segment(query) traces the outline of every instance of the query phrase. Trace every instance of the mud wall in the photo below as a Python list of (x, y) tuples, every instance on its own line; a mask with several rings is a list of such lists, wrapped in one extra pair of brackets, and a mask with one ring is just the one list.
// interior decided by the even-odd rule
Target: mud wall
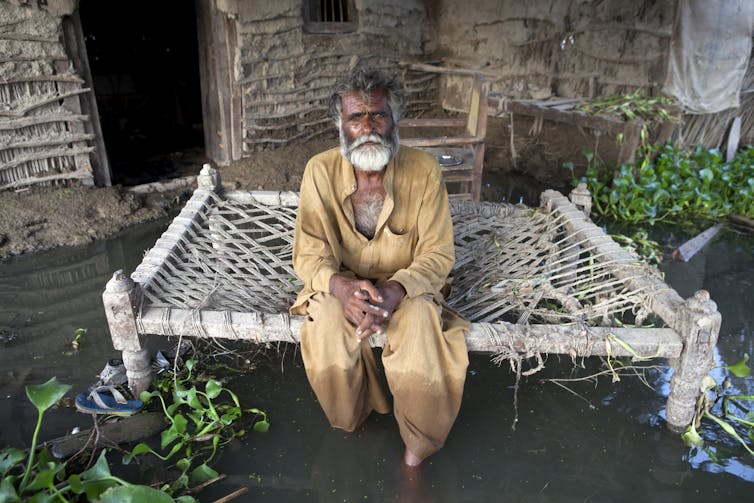
[[(587, 98), (629, 93), (640, 89), (647, 94), (661, 94), (666, 74), (678, 0), (533, 0), (526, 2), (511, 0), (427, 0), (429, 18), (435, 38), (435, 58), (443, 67), (479, 71), (491, 81), (493, 93), (516, 99), (544, 99), (554, 96)], [(567, 176), (561, 167), (564, 162), (575, 162), (578, 172), (586, 167), (581, 150), (593, 150), (599, 160), (616, 161), (618, 150), (615, 136), (557, 123), (538, 123), (525, 116), (510, 117), (502, 114), (490, 119), (484, 168), (531, 175), (549, 184), (566, 186)], [(734, 118), (741, 117), (741, 145), (752, 144), (754, 139), (754, 58), (753, 54), (742, 90), (740, 107), (716, 114), (686, 115), (672, 136), (680, 146), (724, 147)], [(443, 107), (452, 110), (464, 110), (467, 78), (450, 75), (442, 77), (440, 92)]]
[(75, 5), (73, 0), (51, 0), (42, 2), (29, 0), (1, 0), (0, 5), (0, 189), (12, 189), (34, 184), (53, 184), (77, 180), (88, 185), (93, 184), (93, 172), (89, 154), (94, 151), (94, 135), (88, 126), (90, 117), (81, 111), (79, 96), (89, 92), (82, 77), (74, 70), (63, 43), (64, 38), (63, 16), (71, 14)]
[(385, 0), (381, 1), (355, 0), (355, 31), (333, 34), (318, 34), (305, 32), (301, 0), (247, 0), (238, 2), (220, 1), (217, 6), (237, 18), (238, 48), (236, 66), (237, 84), (242, 95), (244, 152), (299, 141), (305, 141), (321, 135), (333, 134), (333, 128), (326, 116), (326, 107), (329, 91), (338, 78), (359, 64), (382, 69), (402, 77), (407, 85), (412, 114), (432, 107), (437, 101), (437, 76), (411, 71), (399, 65), (403, 61), (417, 61), (433, 50), (428, 16), (422, 0)]
[(447, 65), (482, 71), (492, 82), (493, 90), (514, 98), (544, 99), (551, 96), (586, 97), (630, 92), (639, 88), (649, 93), (657, 92), (664, 79), (669, 43), (672, 36), (676, 0), (589, 0), (585, 1), (549, 0), (533, 0), (526, 2), (511, 0), (494, 1), (488, 0), (431, 0), (429, 13), (437, 39), (437, 54)]

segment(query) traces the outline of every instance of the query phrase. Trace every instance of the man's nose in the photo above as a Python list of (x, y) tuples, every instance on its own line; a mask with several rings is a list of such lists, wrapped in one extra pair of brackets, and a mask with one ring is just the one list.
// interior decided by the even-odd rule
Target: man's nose
[(373, 118), (369, 114), (365, 114), (362, 118), (361, 125), (362, 132), (365, 134), (370, 134), (373, 132), (374, 126)]

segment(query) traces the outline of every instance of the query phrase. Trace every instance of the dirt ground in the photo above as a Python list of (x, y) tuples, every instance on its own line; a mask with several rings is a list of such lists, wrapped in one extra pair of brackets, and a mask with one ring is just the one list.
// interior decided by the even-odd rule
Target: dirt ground
[[(113, 236), (127, 227), (146, 221), (171, 215), (178, 211), (193, 187), (161, 193), (137, 194), (120, 186), (104, 188), (67, 187), (33, 188), (19, 192), (0, 192), (0, 260), (16, 255), (44, 250), (60, 246), (76, 246)], [(583, 170), (585, 162), (580, 150), (597, 148), (599, 156), (608, 159), (615, 155), (614, 141), (606, 137), (598, 139), (591, 133), (575, 128), (546, 124), (539, 130), (527, 119), (515, 120), (513, 143), (510, 137), (510, 125), (507, 118), (489, 118), (483, 199), (496, 201), (507, 200), (537, 204), (538, 193), (545, 188), (567, 189), (571, 175), (562, 168), (563, 162), (572, 161)], [(219, 170), (225, 187), (253, 190), (298, 190), (306, 162), (312, 155), (337, 145), (337, 138), (331, 137), (275, 149), (263, 150)], [(202, 161), (193, 159), (177, 167), (172, 176), (197, 175)], [(522, 184), (526, 187), (519, 189), (515, 185)]]
[[(137, 194), (121, 186), (103, 188), (65, 187), (39, 187), (17, 192), (0, 192), (0, 261), (19, 254), (41, 251), (60, 246), (78, 246), (110, 237), (132, 225), (171, 215), (178, 211), (193, 187), (159, 193)], [(220, 169), (221, 179), (225, 186), (253, 190), (298, 190), (306, 161), (314, 154), (335, 145), (335, 140), (330, 139), (256, 153), (252, 156)], [(196, 166), (181, 166), (173, 175), (185, 176), (192, 172), (197, 175), (201, 167), (198, 162)]]

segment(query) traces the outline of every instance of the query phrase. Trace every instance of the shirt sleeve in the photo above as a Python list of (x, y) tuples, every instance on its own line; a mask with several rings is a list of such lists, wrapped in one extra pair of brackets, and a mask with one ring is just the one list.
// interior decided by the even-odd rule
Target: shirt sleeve
[(417, 220), (418, 239), (412, 263), (406, 268), (397, 270), (390, 279), (399, 282), (404, 288), (409, 299), (426, 293), (439, 294), (445, 284), (455, 262), (455, 255), (453, 229), (446, 190), (439, 167), (436, 167), (428, 178)]
[(314, 291), (329, 292), (329, 282), (333, 274), (339, 271), (341, 260), (341, 253), (336, 232), (330, 220), (323, 201), (325, 197), (332, 197), (323, 177), (317, 177), (315, 173), (317, 165), (310, 161), (305, 170), (302, 180), (299, 203), (294, 233), (293, 258), (293, 266), (300, 279), (304, 282), (305, 288)]

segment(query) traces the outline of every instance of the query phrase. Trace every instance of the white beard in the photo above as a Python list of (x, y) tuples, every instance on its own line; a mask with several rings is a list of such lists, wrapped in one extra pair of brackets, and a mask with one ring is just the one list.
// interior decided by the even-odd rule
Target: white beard
[[(374, 134), (361, 136), (349, 144), (341, 127), (340, 129), (340, 141), (341, 153), (355, 167), (360, 170), (370, 172), (375, 172), (383, 170), (395, 153), (398, 142), (398, 137), (397, 128), (394, 129), (390, 139), (386, 140), (379, 136)], [(363, 145), (368, 142), (375, 143), (371, 145)]]
[(350, 151), (349, 160), (357, 169), (370, 172), (377, 171), (381, 171), (387, 164), (390, 160), (390, 149), (382, 145), (363, 145), (355, 148)]

